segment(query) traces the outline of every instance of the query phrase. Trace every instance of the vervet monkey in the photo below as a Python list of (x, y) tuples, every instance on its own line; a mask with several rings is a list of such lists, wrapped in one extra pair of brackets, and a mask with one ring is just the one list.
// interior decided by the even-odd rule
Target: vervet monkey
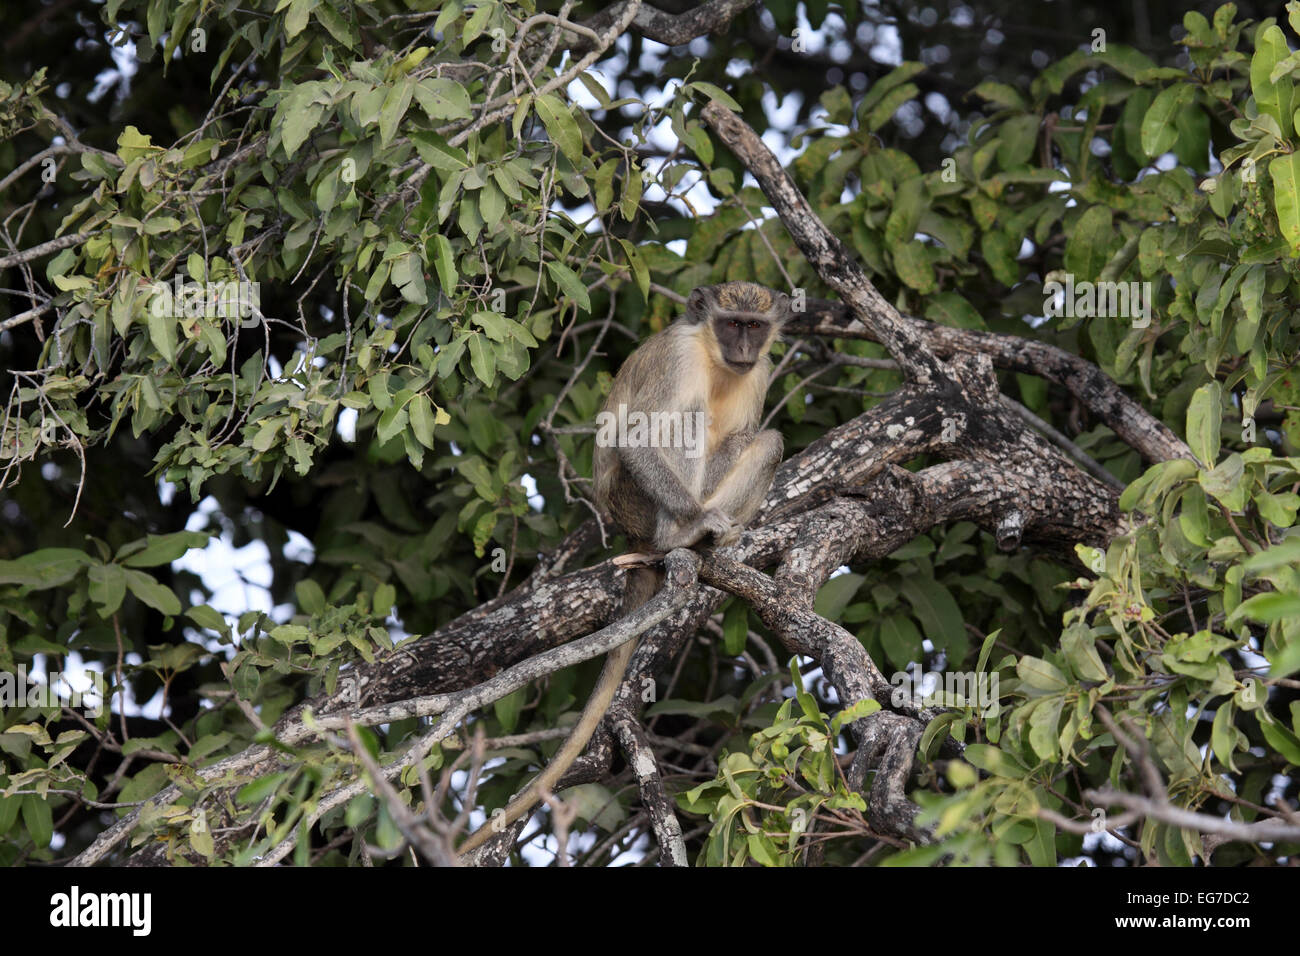
[[(769, 350), (791, 313), (790, 297), (750, 282), (730, 282), (691, 291), (683, 317), (639, 346), (620, 368), (600, 416), (594, 460), (594, 495), (597, 506), (624, 531), (633, 550), (650, 559), (677, 547), (692, 547), (710, 535), (718, 546), (733, 544), (764, 501), (783, 453), (783, 437), (776, 430), (759, 430), (771, 367)], [(603, 672), (575, 728), (545, 770), (496, 819), (498, 828), (518, 820), (535, 805), (543, 789), (552, 789), (587, 744), (615, 695), (637, 641), (631, 640), (610, 651)], [(645, 604), (662, 584), (662, 573), (645, 566), (629, 568), (622, 609), (624, 616)], [(476, 848), (487, 839), (492, 827), (483, 827), (462, 844), (461, 854)]]
[[(597, 505), (624, 530), (634, 548), (658, 552), (694, 545), (710, 534), (721, 545), (733, 543), (764, 501), (783, 450), (782, 436), (775, 429), (758, 432), (771, 368), (768, 352), (790, 314), (789, 297), (752, 283), (732, 282), (692, 290), (683, 317), (641, 345), (621, 367), (604, 407), (594, 460), (594, 492)], [(644, 577), (630, 604), (637, 607), (655, 593)]]

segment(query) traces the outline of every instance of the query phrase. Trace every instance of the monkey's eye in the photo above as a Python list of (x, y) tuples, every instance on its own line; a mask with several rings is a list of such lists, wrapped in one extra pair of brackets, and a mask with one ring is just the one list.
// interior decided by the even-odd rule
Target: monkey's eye
[(761, 323), (757, 321), (752, 321), (748, 323), (748, 328), (751, 330), (756, 330), (761, 327)]
[(741, 326), (741, 322), (736, 319), (731, 319), (728, 323), (728, 327), (735, 329), (739, 328)]

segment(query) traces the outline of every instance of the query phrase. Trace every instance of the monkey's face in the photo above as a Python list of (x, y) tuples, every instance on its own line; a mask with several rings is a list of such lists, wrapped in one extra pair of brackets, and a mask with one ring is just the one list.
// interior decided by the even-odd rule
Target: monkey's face
[(745, 282), (730, 282), (714, 286), (696, 288), (687, 299), (687, 320), (709, 326), (717, 351), (715, 358), (736, 374), (744, 374), (750, 371), (766, 353), (790, 314), (789, 297), (756, 284)]
[(723, 361), (730, 370), (738, 374), (744, 374), (751, 370), (767, 351), (776, 332), (774, 324), (766, 315), (740, 312), (721, 312), (713, 317), (713, 327)]

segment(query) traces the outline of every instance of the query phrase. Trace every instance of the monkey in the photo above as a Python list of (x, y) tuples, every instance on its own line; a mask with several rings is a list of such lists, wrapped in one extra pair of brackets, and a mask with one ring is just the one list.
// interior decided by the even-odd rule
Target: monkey
[[(770, 373), (769, 350), (790, 314), (789, 297), (745, 281), (693, 289), (682, 318), (648, 340), (629, 357), (615, 379), (602, 414), (607, 426), (624, 419), (632, 426), (619, 440), (598, 437), (594, 460), (594, 495), (597, 505), (624, 530), (633, 548), (657, 552), (692, 546), (711, 535), (719, 545), (731, 545), (764, 501), (783, 451), (783, 438), (777, 430), (758, 431)], [(653, 574), (631, 575), (626, 612), (648, 600), (660, 584)]]
[[(624, 532), (634, 554), (624, 556), (629, 567), (620, 614), (625, 617), (648, 602), (663, 584), (663, 573), (648, 564), (674, 548), (693, 547), (710, 537), (718, 547), (733, 544), (764, 502), (785, 449), (780, 431), (759, 429), (771, 367), (769, 351), (792, 312), (789, 296), (746, 281), (695, 288), (688, 296), (683, 316), (642, 343), (619, 369), (600, 415), (593, 464), (595, 502), (599, 510)], [(585, 748), (612, 701), (637, 643), (634, 638), (611, 650), (587, 705), (561, 749), (537, 778), (507, 806), (496, 828), (522, 818), (559, 780)], [(493, 827), (484, 827), (470, 836), (457, 852), (464, 854), (486, 842)]]

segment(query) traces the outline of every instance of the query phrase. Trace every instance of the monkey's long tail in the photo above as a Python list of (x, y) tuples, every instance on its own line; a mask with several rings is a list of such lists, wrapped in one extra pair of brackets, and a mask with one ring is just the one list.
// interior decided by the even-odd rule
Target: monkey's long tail
[[(551, 791), (586, 747), (607, 711), (619, 687), (637, 642), (631, 639), (609, 651), (599, 679), (578, 721), (560, 749), (538, 776), (498, 814), (494, 814), (491, 824), (482, 827), (469, 836), (456, 852), (461, 855), (471, 852), (529, 812), (540, 799), (543, 791)], [(662, 585), (663, 573), (653, 568), (634, 567), (628, 569), (621, 615), (625, 616), (648, 602)]]

